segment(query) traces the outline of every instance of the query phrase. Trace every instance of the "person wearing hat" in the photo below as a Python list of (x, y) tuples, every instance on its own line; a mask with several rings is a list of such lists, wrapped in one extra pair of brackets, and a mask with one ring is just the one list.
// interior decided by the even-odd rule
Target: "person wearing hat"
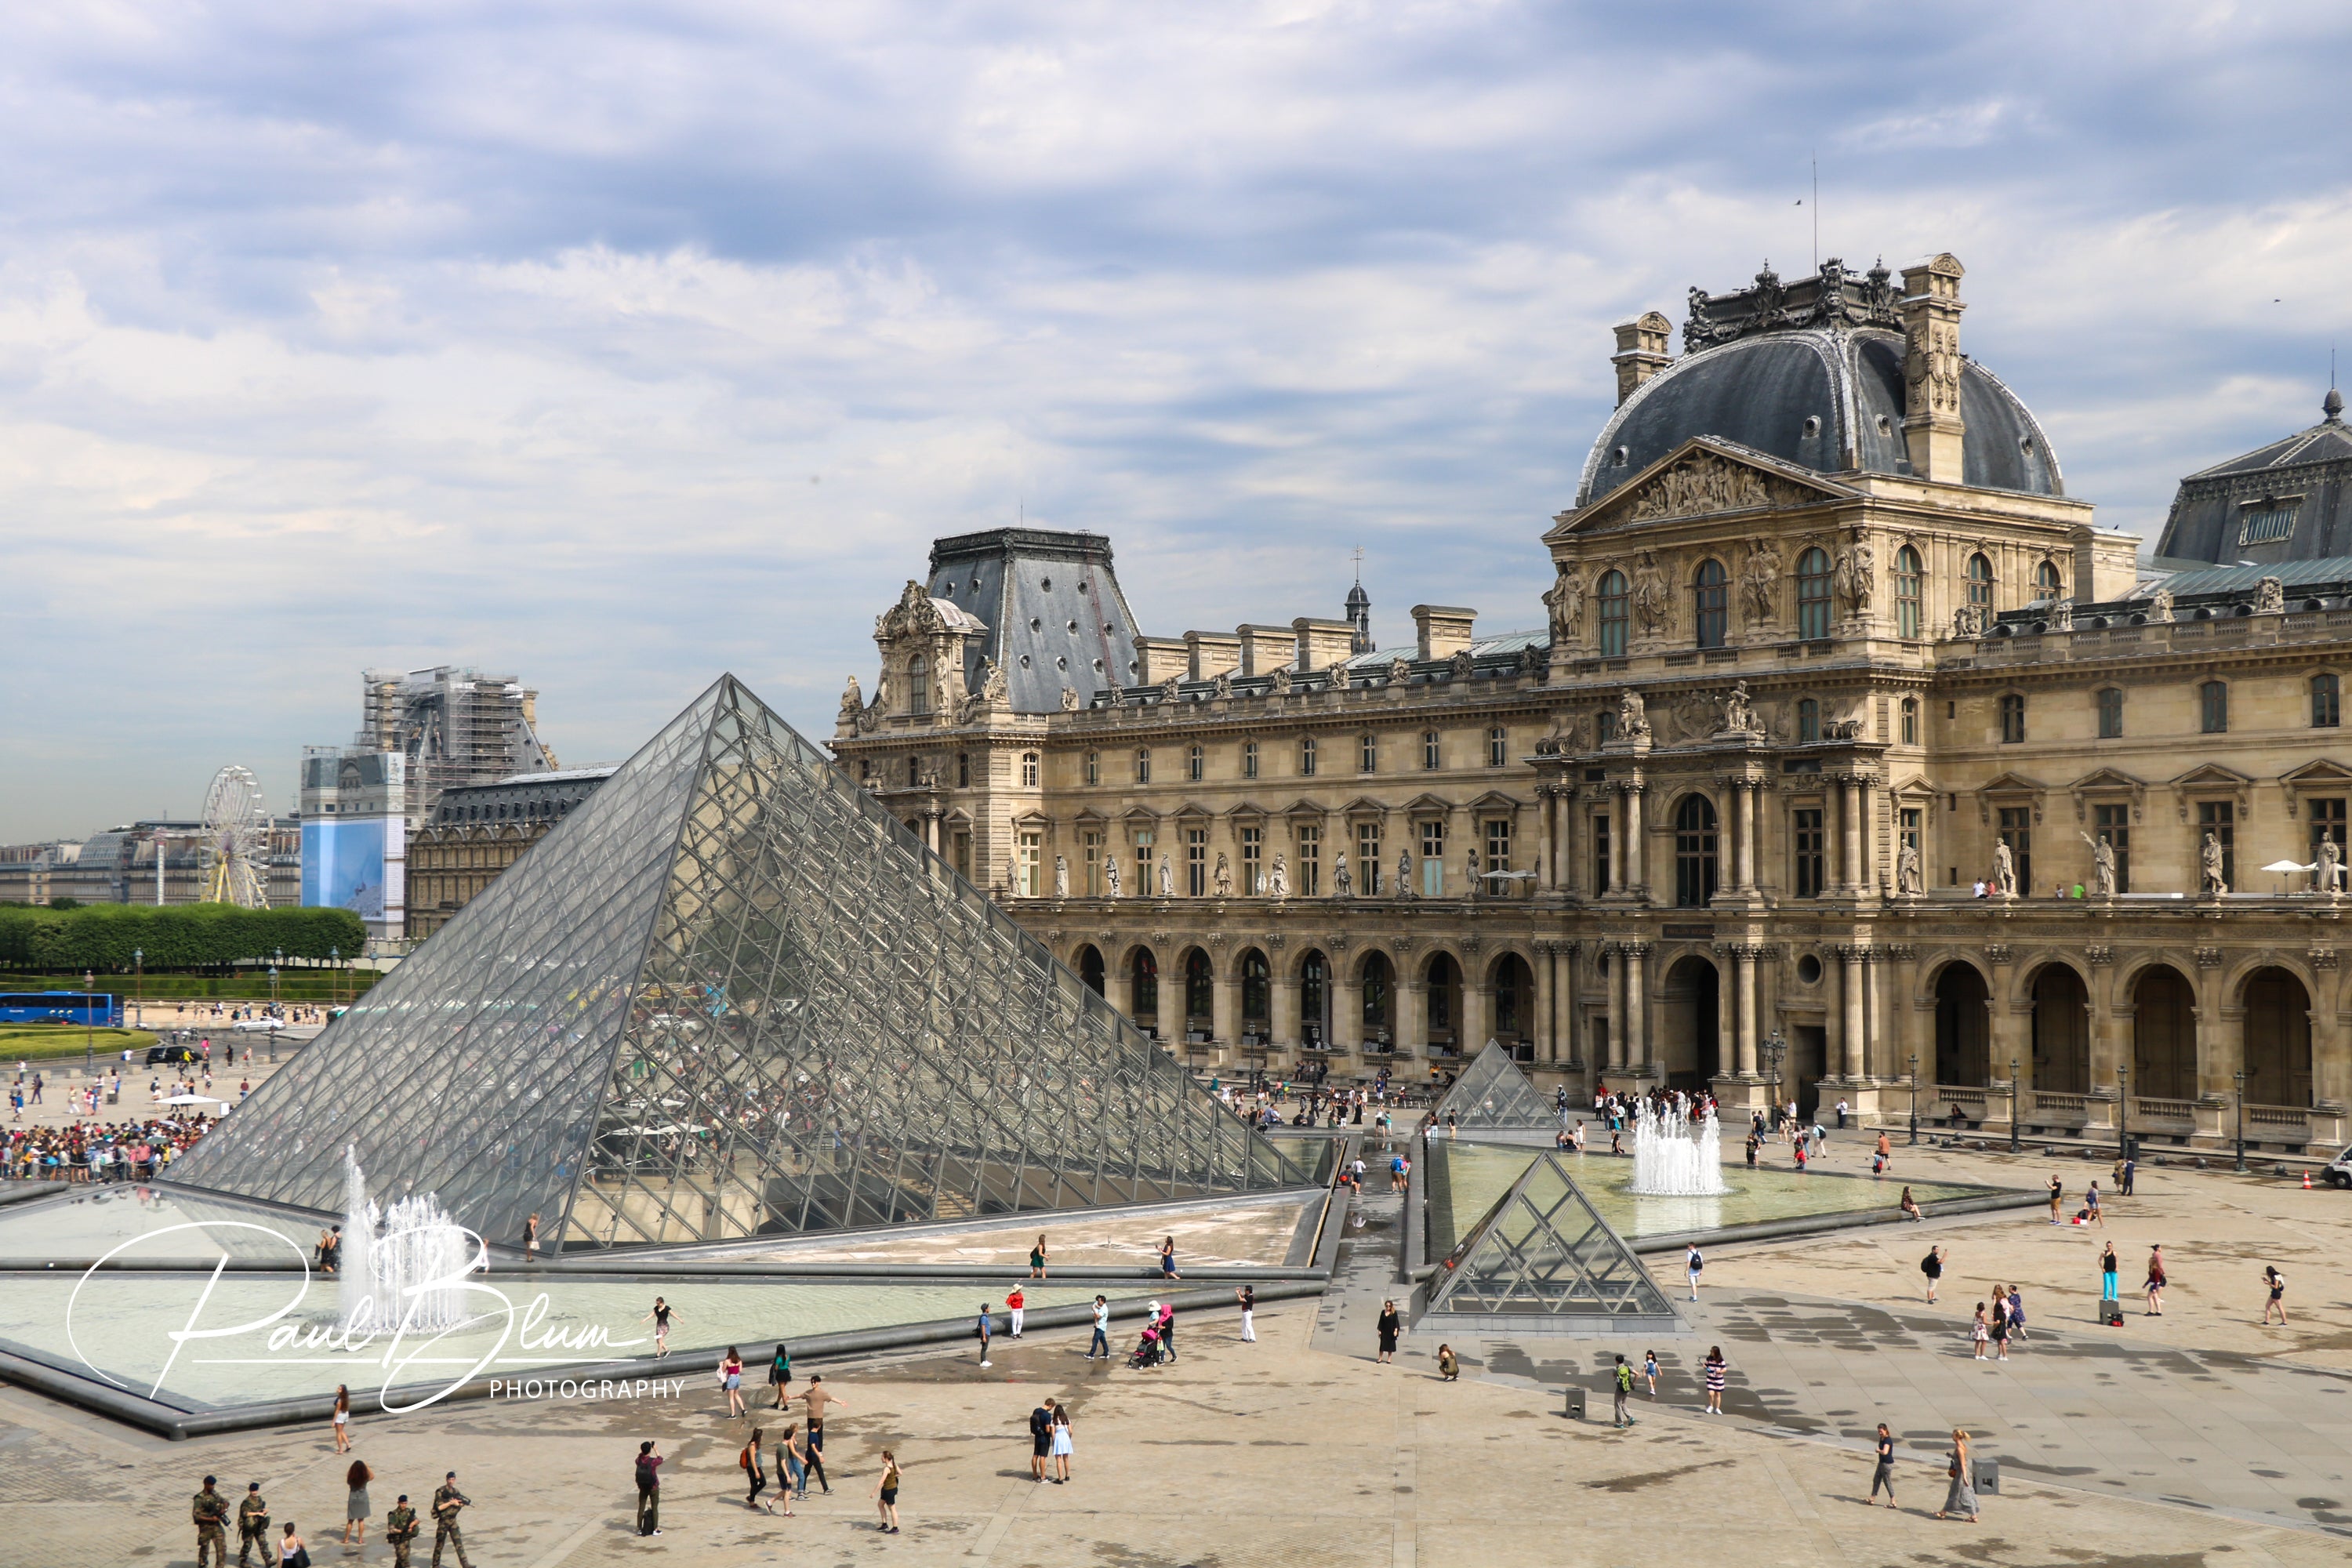
[(216, 1480), (213, 1475), (204, 1477), (201, 1490), (193, 1497), (192, 1519), (198, 1534), (198, 1568), (226, 1568), (226, 1547), (225, 1526), (229, 1512), (227, 1502), (215, 1489)]
[(410, 1548), (421, 1528), (415, 1510), (410, 1504), (407, 1494), (400, 1494), (394, 1508), (387, 1512), (384, 1534), (394, 1549), (394, 1568), (410, 1568)]
[(445, 1542), (453, 1546), (458, 1568), (471, 1568), (465, 1552), (458, 1519), (460, 1510), (470, 1503), (456, 1485), (455, 1470), (446, 1473), (444, 1484), (436, 1490), (432, 1502), (432, 1511), (436, 1522), (436, 1533), (433, 1557), (434, 1568), (439, 1568)]
[(270, 1568), (275, 1559), (268, 1532), (270, 1521), (269, 1506), (262, 1495), (260, 1482), (249, 1482), (247, 1497), (239, 1503), (236, 1515), (240, 1538), (239, 1568), (247, 1568), (249, 1552), (257, 1545), (261, 1555), (262, 1568)]

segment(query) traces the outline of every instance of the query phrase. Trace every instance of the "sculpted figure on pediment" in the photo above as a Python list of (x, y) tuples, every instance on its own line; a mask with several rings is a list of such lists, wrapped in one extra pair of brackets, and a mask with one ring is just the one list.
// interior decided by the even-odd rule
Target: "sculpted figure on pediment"
[(1729, 461), (1711, 452), (1699, 452), (1675, 464), (1641, 487), (1631, 498), (1624, 511), (1627, 521), (1761, 508), (1771, 504), (1781, 496), (1796, 494), (1792, 487), (1777, 486), (1753, 468)]

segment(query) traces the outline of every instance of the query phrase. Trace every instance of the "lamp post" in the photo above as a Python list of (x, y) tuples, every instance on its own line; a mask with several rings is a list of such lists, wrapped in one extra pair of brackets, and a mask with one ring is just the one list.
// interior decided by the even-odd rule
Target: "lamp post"
[(2021, 1106), (2019, 1071), (2020, 1064), (2018, 1058), (2012, 1058), (2011, 1083), (2011, 1106), (2010, 1152), (2014, 1154), (2020, 1152), (2019, 1121)]
[(2130, 1156), (2130, 1146), (2128, 1135), (2128, 1110), (2129, 1103), (2128, 1084), (2129, 1069), (2127, 1066), (2119, 1064), (2116, 1068), (2118, 1082), (2118, 1160), (2127, 1160)]
[(2246, 1173), (2244, 1126), (2244, 1098), (2245, 1073), (2241, 1069), (2232, 1073), (2236, 1102), (2235, 1159), (2234, 1171), (2238, 1173)]
[(1917, 1121), (1918, 1055), (1915, 1052), (1909, 1056), (1909, 1077), (1910, 1098), (1908, 1143), (1916, 1147), (1917, 1141)]
[(275, 952), (269, 973), (272, 986), (270, 1014), (273, 1018), (278, 1016), (279, 1009), (279, 984), (280, 967), (283, 963), (283, 952), (281, 948)]
[(143, 1024), (143, 949), (134, 947), (134, 1014)]
[(1782, 1112), (1779, 1097), (1781, 1061), (1787, 1050), (1787, 1043), (1781, 1030), (1776, 1026), (1763, 1047), (1770, 1066), (1772, 1100), (1770, 1124), (1778, 1129)]
[(341, 973), (339, 947), (331, 947), (331, 1005), (341, 1005)]
[(84, 1007), (86, 1029), (86, 1058), (84, 1077), (94, 1076), (94, 971), (85, 970), (85, 999)]

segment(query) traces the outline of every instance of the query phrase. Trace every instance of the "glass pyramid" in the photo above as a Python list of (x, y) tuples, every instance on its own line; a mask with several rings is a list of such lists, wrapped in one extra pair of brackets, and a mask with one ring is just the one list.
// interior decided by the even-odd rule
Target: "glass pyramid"
[(1549, 1320), (1568, 1330), (1575, 1319), (1602, 1319), (1627, 1329), (1654, 1322), (1662, 1329), (1678, 1325), (1673, 1308), (1633, 1253), (1587, 1202), (1556, 1156), (1548, 1152), (1538, 1157), (1440, 1265), (1424, 1317)]
[(1434, 1125), (1475, 1129), (1556, 1129), (1562, 1124), (1558, 1111), (1539, 1097), (1526, 1075), (1500, 1045), (1491, 1040), (1465, 1068), (1433, 1112)]
[(718, 680), (548, 836), (172, 1168), (173, 1183), (324, 1212), (341, 1207), (342, 1149), (352, 1143), (376, 1194), (434, 1191), (459, 1220), (494, 1241), (516, 1244), (534, 1212), (550, 1249), (719, 1240), (942, 1218), (1217, 1195), (1302, 1184), (1313, 1176), (1229, 1110), (729, 675)]

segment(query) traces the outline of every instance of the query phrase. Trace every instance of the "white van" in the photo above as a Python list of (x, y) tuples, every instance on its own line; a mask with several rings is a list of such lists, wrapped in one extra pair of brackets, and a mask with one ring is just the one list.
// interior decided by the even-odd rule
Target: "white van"
[(2352, 1189), (2352, 1147), (2347, 1147), (2323, 1171), (2324, 1177), (2331, 1186), (2340, 1189)]

